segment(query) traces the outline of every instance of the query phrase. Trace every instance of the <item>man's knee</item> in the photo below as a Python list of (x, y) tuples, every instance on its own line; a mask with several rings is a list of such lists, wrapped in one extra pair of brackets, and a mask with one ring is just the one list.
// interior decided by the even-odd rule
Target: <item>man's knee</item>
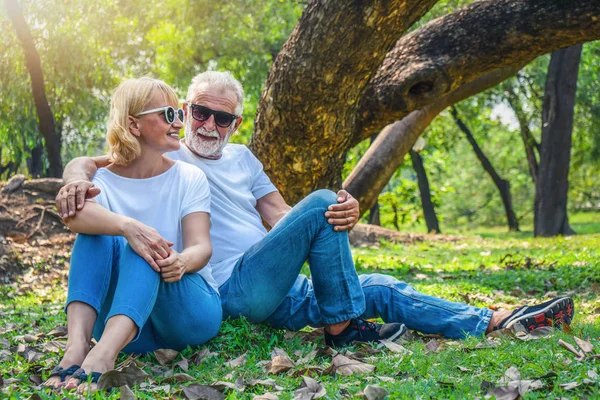
[(309, 202), (313, 208), (321, 208), (326, 209), (333, 204), (337, 204), (337, 194), (330, 190), (326, 189), (320, 189), (310, 194), (306, 197), (304, 201)]

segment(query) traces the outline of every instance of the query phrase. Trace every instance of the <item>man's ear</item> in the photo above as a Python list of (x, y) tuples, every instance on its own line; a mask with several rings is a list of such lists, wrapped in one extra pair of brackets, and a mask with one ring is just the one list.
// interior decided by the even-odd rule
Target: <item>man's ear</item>
[(140, 137), (141, 133), (140, 132), (139, 120), (135, 117), (129, 116), (128, 119), (128, 124), (129, 130), (131, 134), (137, 137)]
[(188, 116), (189, 111), (188, 104), (189, 103), (185, 102), (182, 104), (182, 108), (184, 111), (186, 119)]
[(234, 127), (235, 127), (232, 133), (232, 134), (236, 132), (240, 126), (243, 120), (243, 119), (242, 115), (235, 120)]

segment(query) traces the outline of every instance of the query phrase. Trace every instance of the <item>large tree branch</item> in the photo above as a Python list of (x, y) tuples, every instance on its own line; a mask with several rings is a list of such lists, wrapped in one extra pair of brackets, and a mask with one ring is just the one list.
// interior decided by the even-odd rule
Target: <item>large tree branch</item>
[(263, 163), (266, 172), (290, 202), (298, 201), (307, 191), (320, 187), (334, 186), (344, 162), (344, 148), (348, 148), (354, 126), (356, 108), (367, 84), (399, 37), (438, 0), (382, 0), (360, 1), (334, 0), (312, 0), (308, 4), (299, 22), (280, 52), (271, 69), (259, 104), (254, 134), (249, 147)]
[(412, 111), (428, 105), (467, 82), (495, 69), (525, 64), (538, 56), (568, 46), (600, 38), (600, 0), (565, 1), (561, 0), (485, 0), (476, 2), (453, 13), (437, 19), (401, 38), (387, 56), (378, 72), (371, 81), (362, 100), (360, 110), (364, 110), (359, 117), (354, 140), (358, 142), (377, 132), (388, 123), (402, 118)]
[(343, 183), (343, 187), (359, 200), (361, 215), (372, 207), (380, 193), (396, 170), (402, 163), (406, 155), (431, 121), (446, 107), (494, 86), (517, 73), (522, 65), (491, 72), (474, 80), (455, 90), (427, 107), (414, 111), (401, 120), (384, 128), (361, 159), (356, 167)]

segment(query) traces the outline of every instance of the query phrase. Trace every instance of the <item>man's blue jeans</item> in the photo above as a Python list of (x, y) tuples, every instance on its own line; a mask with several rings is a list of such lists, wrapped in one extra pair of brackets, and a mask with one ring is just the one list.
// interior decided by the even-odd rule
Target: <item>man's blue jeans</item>
[(222, 310), (219, 295), (199, 274), (185, 274), (179, 282), (165, 283), (157, 272), (152, 269), (127, 243), (123, 237), (78, 234), (73, 250), (69, 274), (67, 306), (74, 301), (86, 303), (96, 310), (97, 318), (94, 328), (94, 339), (99, 340), (104, 330), (107, 320), (113, 316), (120, 314), (131, 318), (138, 328), (138, 335), (122, 350), (127, 353), (144, 353), (163, 348), (182, 350), (189, 346), (195, 346), (205, 343), (217, 334), (222, 320)]
[[(380, 317), (387, 322), (402, 322), (409, 328), (423, 333), (442, 334), (449, 338), (463, 338), (469, 335), (480, 336), (485, 333), (493, 311), (452, 302), (419, 293), (409, 285), (390, 276), (379, 274), (357, 276), (351, 255), (347, 232), (336, 232), (324, 216), (328, 206), (337, 203), (337, 194), (326, 190), (320, 190), (308, 196), (294, 207), (264, 238), (249, 249), (237, 263), (230, 278), (220, 288), (224, 317), (237, 317), (241, 315), (256, 323), (263, 322), (277, 328), (297, 330), (309, 325), (315, 327), (341, 322), (355, 317), (372, 318)], [(308, 260), (312, 279), (299, 274), (305, 260)]]

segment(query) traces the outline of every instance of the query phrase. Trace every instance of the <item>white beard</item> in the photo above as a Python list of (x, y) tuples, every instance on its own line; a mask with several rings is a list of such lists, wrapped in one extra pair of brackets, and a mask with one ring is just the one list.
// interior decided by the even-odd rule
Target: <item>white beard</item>
[[(202, 157), (211, 158), (217, 158), (222, 155), (222, 151), (229, 139), (232, 133), (233, 123), (224, 138), (222, 138), (217, 130), (208, 131), (202, 127), (199, 127), (196, 131), (192, 131), (192, 126), (191, 121), (187, 121), (185, 128), (185, 142), (189, 148)], [(217, 138), (217, 140), (207, 140), (201, 136)]]

